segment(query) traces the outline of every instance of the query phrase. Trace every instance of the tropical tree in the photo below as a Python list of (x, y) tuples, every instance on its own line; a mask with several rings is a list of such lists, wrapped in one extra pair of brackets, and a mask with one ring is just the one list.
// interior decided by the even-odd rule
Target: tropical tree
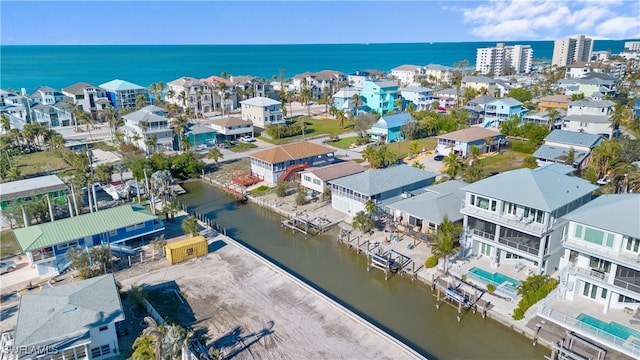
[(79, 111), (77, 115), (78, 118), (80, 123), (85, 125), (85, 129), (89, 132), (90, 138), (93, 141), (92, 136), (91, 129), (92, 129), (94, 125), (94, 121), (92, 117), (90, 115), (83, 111)]
[(194, 236), (198, 234), (198, 225), (197, 221), (194, 216), (190, 216), (186, 218), (185, 218), (182, 223), (182, 228), (185, 234), (189, 235), (190, 236)]
[(110, 137), (113, 141), (114, 138), (114, 134), (117, 128), (124, 124), (119, 117), (118, 109), (117, 111), (111, 104), (105, 108), (101, 110), (101, 115), (105, 120), (109, 127)]
[(446, 214), (438, 227), (435, 236), (435, 243), (432, 248), (433, 254), (439, 257), (444, 257), (444, 273), (448, 273), (448, 258), (459, 251), (460, 249), (458, 238), (459, 234), (462, 232), (462, 228), (460, 224), (452, 222)]
[(307, 108), (308, 112), (308, 116), (312, 116), (310, 114), (310, 108), (309, 104), (311, 100), (311, 90), (308, 86), (308, 83), (305, 77), (302, 81), (302, 87), (300, 93), (300, 98), (301, 102), (305, 104)]
[(143, 94), (138, 94), (135, 100), (135, 106), (137, 109), (141, 109), (146, 106), (147, 106), (147, 99), (145, 95)]
[(150, 190), (157, 199), (161, 199), (163, 206), (167, 204), (168, 200), (173, 196), (171, 185), (176, 182), (169, 170), (158, 170), (151, 175), (150, 182)]
[(209, 149), (207, 156), (208, 159), (213, 159), (217, 166), (217, 164), (219, 159), (222, 159), (224, 156), (221, 152), (217, 147), (211, 147), (213, 148)]
[(104, 183), (108, 183), (112, 181), (113, 167), (112, 165), (108, 164), (101, 164), (96, 167), (94, 171), (94, 175), (95, 179), (99, 181), (104, 184)]
[(367, 215), (371, 218), (373, 218), (374, 213), (376, 209), (376, 203), (372, 200), (370, 199), (365, 202), (364, 207)]
[(455, 178), (458, 173), (462, 168), (462, 159), (459, 155), (452, 151), (448, 155), (444, 157), (442, 161), (446, 168), (446, 172), (451, 179), (456, 179)]
[(480, 162), (474, 162), (473, 166), (469, 166), (464, 168), (463, 172), (462, 177), (465, 182), (472, 183), (480, 180), (486, 177), (486, 176)]
[(344, 128), (345, 122), (347, 118), (344, 113), (344, 111), (338, 110), (336, 112), (336, 116), (338, 124), (341, 129)]
[(528, 90), (524, 88), (513, 88), (508, 92), (507, 96), (515, 99), (523, 103), (527, 102), (532, 100), (533, 96), (531, 92)]
[(148, 325), (142, 332), (142, 336), (151, 338), (154, 346), (154, 350), (155, 360), (165, 360), (163, 345), (163, 340), (165, 332), (165, 329), (160, 325), (150, 316), (146, 316), (143, 321)]
[(417, 160), (412, 163), (412, 167), (419, 169), (422, 169), (422, 171), (425, 167), (425, 165), (419, 161)]
[(352, 227), (357, 230), (359, 230), (363, 233), (365, 233), (369, 231), (374, 225), (374, 223), (372, 219), (363, 211), (359, 211), (354, 217), (352, 221)]
[(165, 88), (165, 84), (161, 81), (156, 83), (151, 84), (149, 88), (149, 92), (154, 95), (154, 103), (157, 105), (161, 103), (162, 103), (162, 101), (161, 97), (163, 93)]
[(221, 116), (224, 117), (225, 103), (225, 96), (229, 94), (226, 93), (227, 85), (224, 81), (221, 81), (217, 83), (217, 87), (220, 98)]
[(11, 124), (9, 119), (4, 112), (3, 114), (0, 114), (0, 126), (3, 131), (2, 131), (5, 135), (11, 128)]
[(155, 359), (156, 357), (154, 349), (154, 339), (149, 336), (140, 336), (135, 339), (133, 346), (132, 360), (146, 360)]
[(555, 120), (559, 118), (560, 116), (560, 112), (558, 109), (552, 108), (554, 109), (550, 109), (547, 111), (548, 119), (548, 126), (550, 133), (554, 128), (555, 124)]
[(186, 129), (188, 122), (187, 118), (181, 115), (179, 115), (173, 119), (174, 129), (174, 134), (181, 138)]
[(362, 107), (363, 102), (359, 94), (353, 94), (352, 99), (352, 103), (354, 107), (356, 116), (358, 114), (358, 110), (361, 105)]
[(419, 150), (419, 146), (418, 141), (413, 141), (410, 143), (409, 150), (411, 153), (412, 154), (418, 154)]
[(149, 154), (156, 152), (157, 138), (155, 134), (150, 135), (145, 141), (145, 145), (147, 148)]
[(618, 129), (622, 125), (628, 124), (633, 116), (632, 110), (625, 105), (620, 103), (614, 104), (614, 113), (612, 117), (612, 122), (610, 126), (614, 129)]

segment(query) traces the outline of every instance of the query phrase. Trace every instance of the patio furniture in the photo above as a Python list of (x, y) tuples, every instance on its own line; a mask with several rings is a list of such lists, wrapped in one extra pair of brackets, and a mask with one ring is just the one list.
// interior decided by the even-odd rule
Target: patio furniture
[(519, 262), (514, 266), (514, 271), (519, 272), (526, 266), (523, 263)]
[(531, 269), (527, 268), (525, 272), (528, 276), (531, 276), (532, 275), (534, 271)]

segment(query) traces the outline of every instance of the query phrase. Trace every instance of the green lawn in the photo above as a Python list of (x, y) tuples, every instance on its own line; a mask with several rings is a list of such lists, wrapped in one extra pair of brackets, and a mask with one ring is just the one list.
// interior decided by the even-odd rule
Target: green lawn
[(233, 146), (229, 148), (230, 151), (237, 152), (242, 152), (247, 151), (251, 149), (257, 148), (257, 145), (256, 145), (252, 143), (240, 143), (238, 144)]
[(50, 151), (42, 151), (28, 154), (20, 155), (16, 158), (14, 158), (18, 166), (22, 176), (26, 176), (40, 174), (48, 173), (61, 170), (67, 170), (69, 167), (65, 161), (55, 153)]
[(0, 257), (2, 257), (22, 252), (21, 249), (16, 240), (14, 234), (12, 230), (5, 230), (0, 232)]
[(319, 119), (304, 117), (305, 127), (305, 136), (301, 135), (278, 139), (272, 139), (262, 136), (259, 138), (270, 143), (278, 145), (294, 142), (304, 138), (315, 137), (321, 135), (332, 135), (344, 133), (352, 131), (353, 124), (347, 121), (346, 120), (344, 129), (339, 127), (337, 120), (331, 119)]
[(425, 138), (416, 140), (409, 140), (383, 145), (386, 146), (400, 158), (407, 156), (410, 152), (411, 143), (414, 141), (418, 141), (418, 151), (421, 151), (423, 147), (426, 151), (431, 152), (435, 149), (437, 142), (437, 137), (429, 137)]
[(352, 136), (354, 137), (349, 137), (341, 138), (339, 141), (327, 143), (329, 145), (343, 149), (349, 149), (351, 145), (355, 143), (358, 137), (356, 136)]
[(480, 161), (486, 174), (490, 174), (494, 172), (503, 172), (516, 169), (522, 168), (523, 161), (525, 157), (529, 155), (529, 154), (514, 152), (510, 151), (506, 151), (501, 154), (496, 155), (489, 157), (481, 159)]

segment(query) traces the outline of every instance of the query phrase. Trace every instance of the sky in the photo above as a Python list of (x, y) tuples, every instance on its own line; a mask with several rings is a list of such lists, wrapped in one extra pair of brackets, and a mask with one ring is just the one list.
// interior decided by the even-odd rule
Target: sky
[(290, 44), (385, 43), (550, 40), (584, 34), (596, 39), (640, 39), (640, 1), (614, 0), (563, 0), (407, 1), (209, 1), (13, 1), (1, 0), (0, 5), (0, 43), (4, 45), (167, 44)]

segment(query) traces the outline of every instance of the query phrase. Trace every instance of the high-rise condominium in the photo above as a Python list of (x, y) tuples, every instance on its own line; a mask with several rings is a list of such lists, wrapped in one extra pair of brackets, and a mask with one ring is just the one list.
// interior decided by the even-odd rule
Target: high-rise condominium
[(563, 67), (576, 62), (587, 62), (590, 60), (593, 49), (593, 39), (584, 37), (586, 35), (581, 35), (576, 38), (568, 38), (555, 40), (552, 61), (552, 65), (555, 65)]
[(497, 77), (506, 73), (515, 74), (530, 73), (532, 66), (533, 49), (528, 45), (520, 45), (506, 46), (502, 43), (498, 43), (495, 47), (477, 49), (476, 67), (476, 71), (482, 74), (492, 74)]

